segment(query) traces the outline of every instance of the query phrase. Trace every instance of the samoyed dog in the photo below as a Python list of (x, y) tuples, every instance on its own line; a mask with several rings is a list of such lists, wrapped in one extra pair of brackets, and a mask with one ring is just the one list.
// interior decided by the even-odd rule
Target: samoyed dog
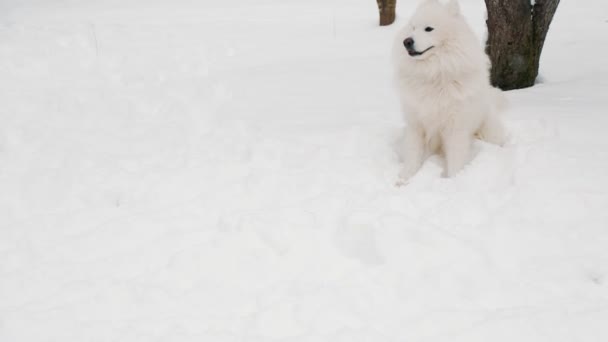
[(402, 148), (404, 165), (399, 175), (398, 185), (404, 185), (420, 168), (427, 157), (435, 153), (441, 153), (445, 158), (445, 177), (455, 176), (469, 161), (472, 153), (472, 142), (476, 137), (491, 143), (502, 145), (505, 141), (505, 133), (499, 115), (506, 103), (500, 91), (490, 85), (489, 78), (490, 62), (479, 41), (462, 16), (457, 0), (442, 2), (438, 0), (424, 0), (419, 6), (407, 25), (398, 34), (394, 48), (393, 57), (397, 71), (397, 82), (402, 107), (407, 124)]

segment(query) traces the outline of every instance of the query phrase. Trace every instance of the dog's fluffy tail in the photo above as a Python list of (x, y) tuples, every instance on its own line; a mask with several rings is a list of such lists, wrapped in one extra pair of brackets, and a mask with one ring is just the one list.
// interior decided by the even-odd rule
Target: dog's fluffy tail
[(500, 89), (492, 88), (490, 93), (491, 101), (491, 109), (482, 125), (476, 134), (478, 138), (487, 142), (501, 146), (505, 144), (507, 140), (507, 135), (502, 121), (501, 114), (508, 106), (508, 102)]
[(508, 102), (502, 91), (502, 90), (493, 87), (491, 90), (491, 94), (490, 94), (492, 101), (493, 111), (497, 113), (504, 111), (508, 108)]

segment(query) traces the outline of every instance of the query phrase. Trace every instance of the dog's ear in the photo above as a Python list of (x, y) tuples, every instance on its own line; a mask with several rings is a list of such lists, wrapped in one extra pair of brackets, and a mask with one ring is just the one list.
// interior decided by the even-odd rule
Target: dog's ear
[(446, 5), (450, 14), (455, 16), (460, 15), (461, 11), (460, 10), (460, 6), (458, 0), (449, 0)]

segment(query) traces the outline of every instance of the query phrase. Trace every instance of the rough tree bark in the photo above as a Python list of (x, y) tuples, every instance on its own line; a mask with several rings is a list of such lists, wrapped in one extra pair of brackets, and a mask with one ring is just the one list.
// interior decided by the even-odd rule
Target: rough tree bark
[(386, 26), (392, 24), (395, 20), (396, 0), (377, 0), (380, 18), (380, 26)]
[(538, 75), (540, 58), (542, 50), (549, 27), (560, 1), (561, 0), (536, 0), (533, 5), (530, 0), (485, 0), (488, 16), (487, 22), (488, 32), (488, 38), (486, 46), (486, 50), (492, 62), (491, 79), (492, 84), (504, 90), (518, 89), (533, 86)]

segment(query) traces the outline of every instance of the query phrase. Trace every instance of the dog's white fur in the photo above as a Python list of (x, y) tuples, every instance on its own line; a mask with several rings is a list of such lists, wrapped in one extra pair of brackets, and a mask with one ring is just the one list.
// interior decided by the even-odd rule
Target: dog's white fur
[[(458, 173), (469, 160), (474, 136), (501, 146), (505, 141), (505, 134), (499, 115), (500, 110), (505, 104), (501, 91), (492, 87), (489, 82), (489, 72), (490, 62), (481, 45), (461, 14), (457, 0), (450, 0), (446, 5), (436, 0), (425, 0), (418, 8), (405, 28), (401, 30), (397, 36), (393, 53), (397, 71), (397, 80), (402, 108), (404, 112), (407, 124), (404, 145), (404, 165), (399, 175), (399, 183), (404, 184), (418, 171), (427, 157), (434, 153), (441, 151), (445, 157), (446, 166), (444, 174), (450, 177)], [(420, 56), (410, 56), (404, 45), (406, 37), (414, 40), (413, 50), (420, 52), (430, 49)], [(427, 28), (433, 28), (429, 33)]]

